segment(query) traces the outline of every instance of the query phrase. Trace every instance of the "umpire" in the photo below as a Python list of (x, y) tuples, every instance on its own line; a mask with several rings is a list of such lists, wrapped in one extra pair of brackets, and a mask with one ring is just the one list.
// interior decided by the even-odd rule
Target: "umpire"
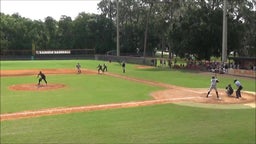
[(242, 84), (240, 83), (241, 82), (235, 79), (234, 82), (234, 83), (237, 87), (236, 94), (236, 98), (241, 98), (242, 96), (241, 95), (241, 91), (243, 88)]

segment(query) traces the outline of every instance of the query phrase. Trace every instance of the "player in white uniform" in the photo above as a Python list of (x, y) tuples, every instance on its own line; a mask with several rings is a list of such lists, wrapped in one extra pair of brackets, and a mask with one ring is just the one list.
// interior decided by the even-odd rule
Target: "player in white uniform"
[(211, 80), (211, 84), (208, 92), (206, 97), (208, 98), (208, 96), (212, 90), (213, 88), (215, 91), (218, 99), (220, 99), (219, 94), (218, 96), (217, 85), (218, 81), (219, 83), (218, 79), (213, 76), (212, 76)]

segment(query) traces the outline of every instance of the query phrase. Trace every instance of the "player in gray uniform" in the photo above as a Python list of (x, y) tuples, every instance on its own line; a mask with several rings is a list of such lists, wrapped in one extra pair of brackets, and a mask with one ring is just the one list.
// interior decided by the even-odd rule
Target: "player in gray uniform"
[(206, 97), (208, 98), (208, 96), (212, 90), (213, 88), (215, 91), (218, 99), (220, 99), (219, 94), (218, 96), (217, 85), (218, 81), (219, 83), (218, 79), (213, 76), (212, 76), (211, 80), (211, 84), (208, 92)]

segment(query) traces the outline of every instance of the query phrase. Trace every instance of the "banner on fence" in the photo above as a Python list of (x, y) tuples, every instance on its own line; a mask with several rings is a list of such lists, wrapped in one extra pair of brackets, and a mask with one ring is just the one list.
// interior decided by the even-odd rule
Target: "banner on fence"
[(42, 55), (47, 54), (71, 54), (71, 51), (69, 50), (49, 50), (45, 51), (36, 51), (36, 54)]

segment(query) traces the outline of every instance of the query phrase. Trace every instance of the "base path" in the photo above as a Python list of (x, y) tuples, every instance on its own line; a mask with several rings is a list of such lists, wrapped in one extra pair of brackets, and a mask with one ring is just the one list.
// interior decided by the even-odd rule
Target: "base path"
[[(198, 89), (186, 88), (158, 82), (135, 78), (130, 77), (123, 75), (114, 74), (106, 72), (104, 75), (110, 76), (118, 78), (123, 79), (154, 86), (162, 87), (166, 89), (166, 90), (157, 91), (150, 94), (154, 99), (153, 100), (128, 102), (111, 104), (98, 105), (84, 106), (73, 107), (57, 108), (45, 109), (34, 111), (27, 111), (14, 113), (2, 114), (0, 116), (1, 121), (7, 120), (11, 120), (23, 118), (37, 117), (42, 116), (62, 114), (78, 112), (83, 112), (99, 110), (134, 107), (150, 105), (170, 103), (174, 103), (191, 102), (195, 103), (224, 104), (240, 104), (255, 108), (255, 93), (245, 92), (242, 93), (243, 99), (236, 99), (234, 96), (228, 97), (223, 89), (218, 90), (222, 100), (217, 99), (214, 90), (208, 99), (206, 98), (207, 88), (202, 89)], [(52, 90), (65, 87), (65, 84), (51, 84), (38, 86), (34, 84), (21, 84), (19, 85), (14, 85), (9, 87), (10, 90), (26, 90), (30, 91), (41, 90)], [(6, 76), (16, 76), (31, 75), (35, 75), (41, 70), (10, 70), (12, 71), (5, 70), (1, 71), (1, 77)], [(47, 74), (74, 74), (77, 72), (72, 69), (44, 69), (43, 72)], [(97, 71), (83, 69), (81, 74), (97, 74)]]
[(12, 120), (24, 118), (37, 117), (51, 115), (65, 114), (69, 113), (80, 112), (94, 111), (99, 110), (113, 109), (122, 108), (136, 107), (143, 106), (152, 105), (169, 103), (185, 99), (191, 99), (194, 97), (188, 97), (186, 98), (176, 98), (170, 99), (152, 100), (144, 101), (130, 102), (124, 103), (108, 104), (98, 105), (84, 106), (76, 107), (58, 108), (46, 109), (35, 111), (27, 111), (14, 113), (6, 114), (2, 114), (0, 115), (1, 121), (8, 120)]
[(183, 99), (178, 100), (181, 101), (186, 101), (200, 103), (221, 104), (247, 104), (249, 103), (252, 107), (256, 107), (255, 106), (256, 99), (255, 92), (250, 92), (242, 91), (242, 98), (240, 99), (236, 99), (234, 94), (231, 96), (227, 96), (224, 89), (218, 89), (219, 94), (221, 98), (222, 99), (217, 99), (217, 97), (215, 91), (213, 90), (209, 96), (209, 98), (205, 98), (208, 91), (208, 88), (187, 88), (168, 84), (159, 82), (152, 81), (136, 78), (129, 77), (122, 75), (114, 74), (110, 73), (106, 73), (106, 75), (123, 79), (137, 82), (142, 83), (149, 85), (161, 87), (166, 88), (166, 90), (157, 91), (150, 94), (155, 99), (169, 99), (178, 98), (195, 97), (192, 99), (187, 99), (189, 100)]
[[(1, 70), (0, 77), (11, 76), (20, 76), (33, 75), (37, 76), (37, 73), (38, 75), (39, 71), (41, 71), (46, 74), (48, 75), (49, 74), (73, 74), (77, 73), (77, 70), (75, 69), (33, 69), (29, 70)], [(95, 71), (93, 71), (85, 69), (81, 69), (82, 74), (97, 74), (97, 72)]]

